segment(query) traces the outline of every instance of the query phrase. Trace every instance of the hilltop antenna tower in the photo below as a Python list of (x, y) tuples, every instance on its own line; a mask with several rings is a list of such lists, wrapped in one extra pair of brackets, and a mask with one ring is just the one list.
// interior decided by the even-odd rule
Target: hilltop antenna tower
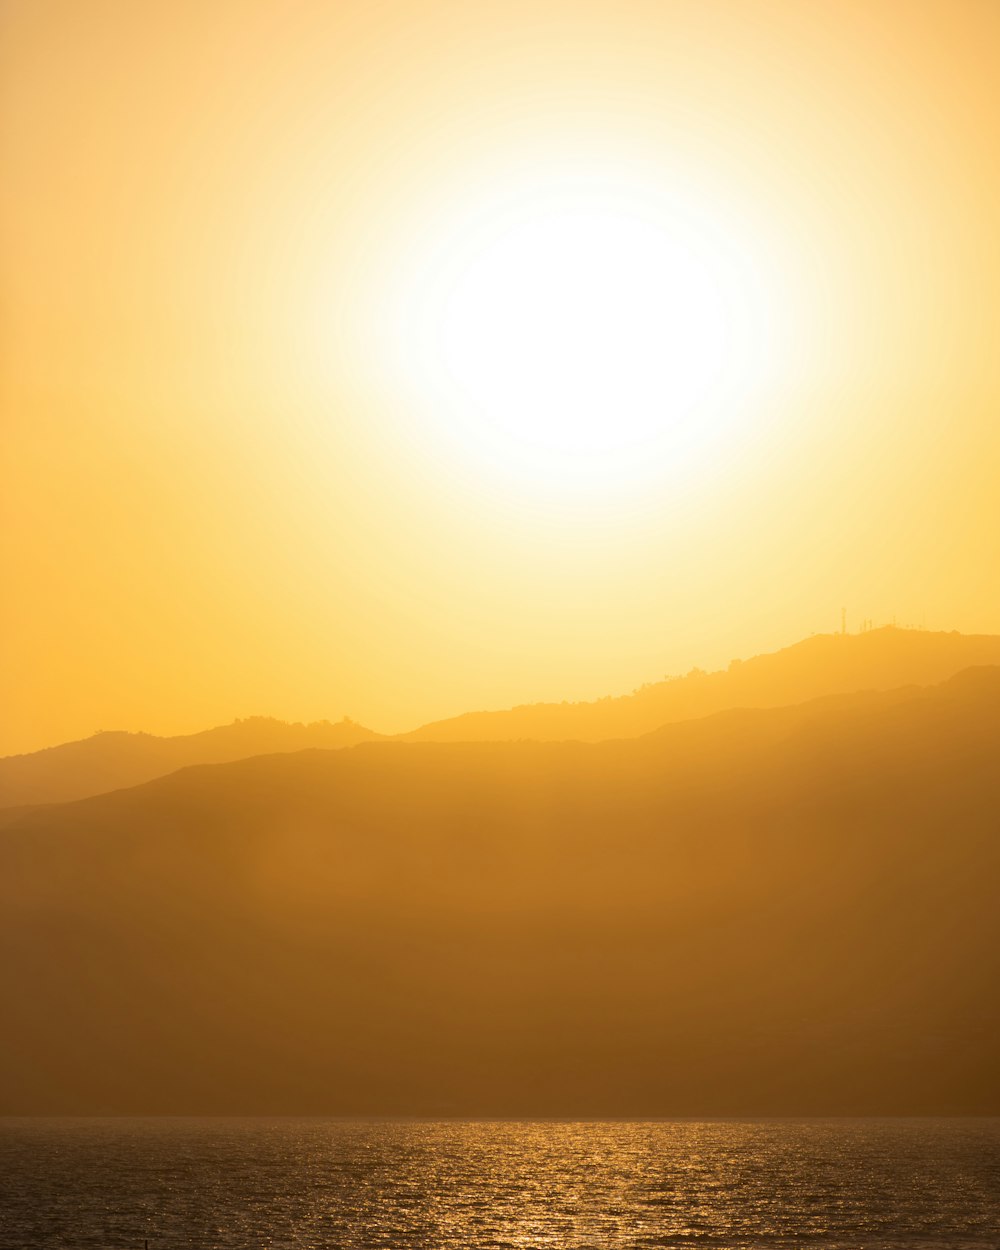
[(841, 636), (846, 635), (846, 607), (842, 607), (841, 612)]

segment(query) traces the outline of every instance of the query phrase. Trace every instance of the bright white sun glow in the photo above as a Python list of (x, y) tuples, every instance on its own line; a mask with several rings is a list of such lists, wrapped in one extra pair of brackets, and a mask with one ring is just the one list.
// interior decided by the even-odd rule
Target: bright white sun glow
[(549, 474), (618, 472), (624, 464), (680, 456), (694, 445), (720, 438), (773, 362), (774, 317), (769, 293), (746, 240), (733, 240), (691, 205), (646, 189), (572, 180), (554, 187), (530, 186), (475, 202), (437, 224), (424, 248), (417, 247), (396, 286), (392, 321), (395, 350), (408, 391), (454, 436), (492, 461)]

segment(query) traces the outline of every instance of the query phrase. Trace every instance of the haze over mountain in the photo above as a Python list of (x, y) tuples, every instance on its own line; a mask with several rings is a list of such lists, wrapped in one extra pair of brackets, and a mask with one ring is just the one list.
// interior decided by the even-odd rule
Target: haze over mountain
[(430, 724), (402, 736), (415, 741), (568, 740), (596, 741), (641, 735), (669, 722), (700, 717), (732, 707), (775, 707), (839, 693), (935, 684), (968, 667), (1000, 664), (1000, 636), (920, 631), (889, 626), (856, 634), (816, 635), (776, 652), (732, 662), (727, 670), (709, 673), (696, 669), (683, 676), (648, 684), (630, 694), (591, 702), (523, 705), (507, 711), (475, 712)]
[[(1000, 664), (1000, 637), (885, 628), (864, 633), (815, 636), (779, 651), (732, 663), (728, 670), (708, 674), (697, 669), (685, 676), (649, 684), (631, 694), (587, 703), (538, 704), (491, 712), (477, 712), (429, 724), (397, 737), (407, 741), (601, 740), (637, 736), (667, 723), (700, 717), (732, 707), (773, 707), (807, 701), (824, 695), (937, 683), (970, 666)], [(148, 734), (108, 733), (34, 753), (0, 759), (0, 807), (67, 801), (134, 785), (191, 764), (223, 762), (268, 753), (343, 746), (379, 739), (380, 735), (350, 721), (291, 724), (257, 716), (198, 734), (163, 739)]]
[(252, 717), (195, 734), (163, 738), (151, 734), (111, 731), (37, 752), (0, 758), (0, 807), (68, 801), (138, 784), (189, 765), (227, 762), (256, 755), (314, 748), (337, 748), (377, 739), (381, 736), (347, 719), (338, 722), (288, 723), (265, 717)]
[(600, 743), (373, 743), (336, 751), (313, 750), (188, 769), (128, 790), (13, 816), (0, 837), (0, 993), (7, 1008), (0, 1038), (0, 1113), (237, 1112), (620, 1115), (1000, 1112), (999, 813), (1000, 667), (967, 670), (936, 688), (840, 695), (789, 708), (733, 710), (629, 740)]

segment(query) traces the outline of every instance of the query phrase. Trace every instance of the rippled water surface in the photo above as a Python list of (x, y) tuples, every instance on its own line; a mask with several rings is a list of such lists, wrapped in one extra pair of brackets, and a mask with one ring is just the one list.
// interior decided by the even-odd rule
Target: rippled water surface
[(0, 1120), (0, 1247), (143, 1247), (283, 1247), (420, 1247), (462, 1250), (507, 1247), (601, 1248), (692, 1246), (741, 1247), (1000, 1247), (1000, 1120), (907, 1120), (605, 1123), (495, 1122), (348, 1122), (331, 1120), (108, 1120)]

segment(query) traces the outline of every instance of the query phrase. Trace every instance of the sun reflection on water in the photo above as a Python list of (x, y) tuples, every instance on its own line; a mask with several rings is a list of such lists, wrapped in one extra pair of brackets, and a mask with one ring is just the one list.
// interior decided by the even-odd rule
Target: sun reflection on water
[(907, 1250), (918, 1243), (926, 1250), (993, 1250), (1000, 1221), (1000, 1120), (587, 1123), (522, 1122), (351, 1122), (327, 1120), (173, 1120), (39, 1121), (6, 1121), (0, 1128), (0, 1250), (52, 1244), (131, 1248), (148, 1239), (151, 1250), (247, 1250), (264, 1247), (304, 1250), (540, 1250), (653, 1250), (660, 1247), (714, 1246), (731, 1250), (812, 1245), (828, 1250)]

